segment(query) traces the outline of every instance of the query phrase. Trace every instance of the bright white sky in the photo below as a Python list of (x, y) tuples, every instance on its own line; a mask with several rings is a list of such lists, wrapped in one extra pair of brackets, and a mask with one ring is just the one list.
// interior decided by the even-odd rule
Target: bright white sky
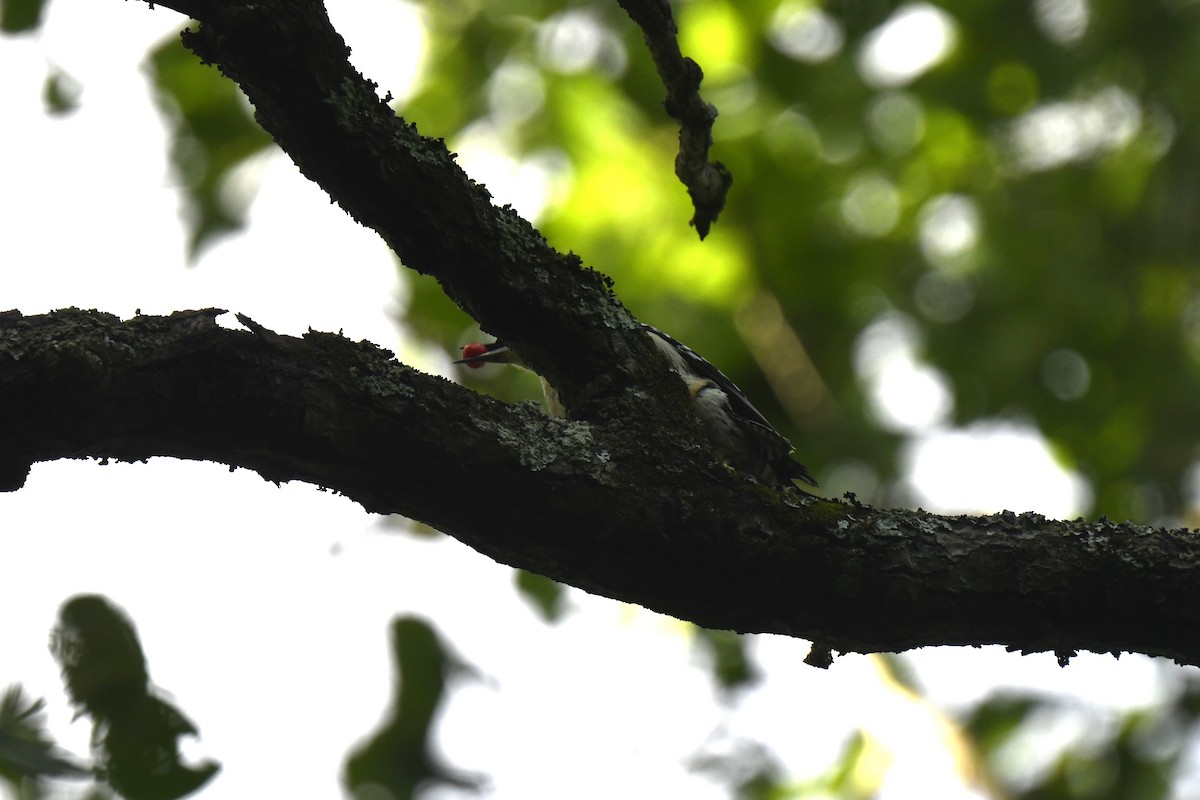
[[(724, 797), (708, 780), (688, 774), (683, 762), (705, 744), (720, 752), (742, 737), (767, 741), (799, 779), (823, 772), (854, 728), (867, 727), (894, 759), (882, 797), (971, 797), (947, 749), (941, 718), (885, 684), (873, 659), (851, 655), (824, 672), (802, 665), (807, 642), (760, 636), (752, 647), (769, 674), (764, 686), (733, 707), (721, 708), (692, 648), (687, 627), (650, 612), (573, 592), (574, 612), (557, 628), (544, 626), (513, 592), (511, 572), (447, 538), (413, 538), (339, 497), (299, 484), (277, 488), (253, 474), (212, 465), (158, 460), (144, 466), (65, 462), (36, 465), (24, 490), (0, 496), (1, 640), (13, 649), (0, 660), (0, 683), (18, 681), (48, 699), (55, 731), (76, 752), (87, 753), (88, 722), (71, 719), (46, 642), (58, 605), (75, 592), (103, 592), (122, 604), (137, 622), (154, 678), (201, 727), (203, 749), (225, 765), (203, 797), (336, 797), (342, 760), (349, 745), (372, 729), (389, 699), (388, 620), (410, 612), (431, 617), (460, 655), (490, 677), (455, 695), (440, 733), (451, 762), (491, 775), (494, 798)], [(248, 236), (225, 242), (188, 269), (161, 124), (140, 67), (144, 51), (183, 25), (177, 14), (140, 3), (55, 0), (39, 37), (0, 40), (0, 95), (6, 143), (0, 150), (0, 306), (33, 314), (71, 305), (129, 315), (214, 306), (240, 311), (281, 332), (297, 334), (310, 327), (372, 340), (433, 371), (445, 366), (403, 345), (389, 314), (401, 293), (392, 257), (374, 235), (353, 223), (283, 157), (264, 159)], [(962, 705), (999, 686), (1034, 687), (1079, 697), (1092, 727), (1105, 721), (1105, 706), (1136, 707), (1161, 699), (1163, 665), (1144, 658), (1082, 657), (1064, 671), (1047, 655), (1024, 658), (993, 649), (920, 652), (912, 657), (935, 702)], [(366, 74), (400, 95), (420, 48), (415, 16), (397, 0), (332, 0), (330, 9)], [(60, 67), (84, 84), (81, 110), (61, 120), (44, 116), (39, 92), (48, 62)], [(1027, 494), (995, 503), (1025, 510), (1037, 502)]]

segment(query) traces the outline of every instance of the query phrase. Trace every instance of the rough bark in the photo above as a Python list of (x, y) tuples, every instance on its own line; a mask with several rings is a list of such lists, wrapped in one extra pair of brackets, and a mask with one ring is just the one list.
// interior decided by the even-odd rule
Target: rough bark
[(279, 336), (249, 322), (250, 332), (224, 329), (215, 324), (216, 309), (121, 321), (105, 314), (70, 310), (40, 317), (0, 314), (0, 471), (5, 489), (17, 489), (30, 463), (60, 458), (139, 459), (164, 456), (207, 460), (255, 470), (272, 481), (301, 480), (336, 490), (374, 512), (403, 514), (433, 525), (500, 562), (535, 571), (602, 595), (629, 601), (711, 627), (803, 637), (838, 651), (898, 651), (926, 645), (998, 643), (1026, 651), (1136, 651), (1200, 665), (1200, 540), (1193, 533), (1116, 524), (1048, 521), (1034, 514), (947, 517), (809, 499), (798, 493), (769, 491), (717, 464), (706, 449), (667, 438), (648, 441), (622, 424), (551, 419), (533, 404), (507, 405), (399, 364), (385, 350), (334, 335)]
[(442, 140), (423, 136), (376, 94), (376, 86), (350, 66), (346, 43), (331, 25), (321, 0), (183, 0), (162, 4), (202, 21), (198, 28), (182, 32), (184, 45), (238, 84), (255, 108), (256, 119), (307, 177), (327, 191), (332, 199), (361, 224), (377, 232), (410, 268), (436, 277), (445, 292), (486, 330), (519, 347), (523, 359), (555, 384), (568, 408), (584, 416), (604, 413), (597, 407), (648, 379), (649, 345), (634, 330), (631, 318), (611, 293), (608, 278), (582, 266), (578, 257), (555, 252), (540, 234), (510, 208), (495, 208), (487, 191), (463, 173)]
[(17, 490), (33, 462), (60, 458), (141, 459), (162, 456), (207, 460), (255, 470), (271, 481), (301, 480), (337, 490), (375, 513), (401, 513), (435, 526), (499, 561), (715, 628), (813, 638), (823, 651), (897, 651), (925, 645), (999, 643), (1025, 650), (1139, 651), (1199, 664), (1200, 548), (1193, 533), (1100, 523), (1057, 523), (1035, 516), (945, 517), (819, 501), (759, 487), (716, 462), (685, 409), (685, 396), (598, 274), (553, 251), (531, 227), (463, 175), (440, 140), (427, 139), (396, 115), (346, 60), (346, 48), (317, 0), (180, 0), (167, 4), (202, 21), (184, 43), (239, 84), (256, 107), (257, 118), (304, 172), (355, 218), (384, 237), (410, 267), (437, 277), (449, 295), (488, 330), (520, 346), (523, 357), (556, 384), (574, 420), (552, 420), (534, 405), (509, 406), (405, 367), (375, 346), (315, 332), (301, 339), (276, 335), (246, 320), (247, 332), (220, 328), (214, 310), (121, 320), (98, 312), (66, 311), (40, 317), (0, 314), (0, 489)]
[(712, 143), (712, 127), (718, 115), (716, 107), (702, 99), (698, 92), (704, 73), (695, 61), (682, 55), (676, 37), (677, 31), (668, 0), (619, 0), (620, 5), (643, 32), (645, 42), (667, 92), (664, 107), (669, 115), (680, 123), (680, 147), (675, 164), (676, 175), (687, 188), (695, 210), (691, 223), (703, 240), (722, 210), (732, 181), (732, 175), (722, 162), (707, 160)]

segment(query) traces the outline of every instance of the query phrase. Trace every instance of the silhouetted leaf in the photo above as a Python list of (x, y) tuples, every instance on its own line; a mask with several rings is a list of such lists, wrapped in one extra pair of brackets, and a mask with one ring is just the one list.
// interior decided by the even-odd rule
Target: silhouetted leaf
[(93, 772), (75, 758), (57, 747), (46, 730), (43, 712), (44, 700), (29, 700), (19, 685), (8, 686), (0, 700), (0, 780), (10, 784), (19, 797), (32, 800), (43, 795), (43, 778), (89, 779)]
[(46, 0), (0, 0), (0, 31), (11, 34), (20, 33), (36, 30), (40, 25)]
[(170, 122), (170, 157), (185, 196), (186, 222), (190, 231), (188, 251), (190, 259), (221, 236), (240, 229), (244, 224), (245, 212), (252, 198), (252, 192), (244, 186), (235, 186), (231, 181), (239, 167), (271, 145), (271, 139), (254, 121), (250, 107), (238, 87), (212, 67), (201, 64), (193, 54), (184, 49), (177, 36), (171, 36), (151, 52), (148, 65), (159, 103)]
[(346, 763), (345, 779), (348, 788), (358, 796), (373, 791), (382, 791), (395, 800), (411, 800), (420, 788), (441, 784), (472, 790), (480, 788), (484, 782), (481, 776), (460, 773), (440, 763), (431, 750), (431, 724), (443, 701), (448, 680), (467, 668), (450, 655), (434, 630), (427, 622), (413, 617), (399, 617), (393, 621), (391, 629), (393, 654), (397, 674), (394, 705), (380, 730), (367, 743), (350, 754)]
[(731, 631), (713, 630), (696, 627), (696, 643), (709, 657), (714, 678), (722, 689), (731, 690), (751, 687), (761, 679), (760, 670), (746, 652), (746, 637)]
[(59, 116), (70, 114), (78, 108), (82, 87), (73, 77), (59, 69), (52, 69), (48, 74), (45, 81), (43, 92), (43, 98), (48, 113)]
[(101, 595), (77, 595), (63, 604), (51, 640), (51, 650), (62, 671), (69, 697), (93, 720), (93, 753), (97, 773), (127, 800), (174, 800), (196, 791), (215, 775), (220, 766), (211, 760), (192, 766), (181, 762), (178, 738), (199, 733), (193, 723), (171, 704), (156, 695), (150, 685), (144, 654), (133, 623), (121, 609)]
[(555, 622), (560, 620), (565, 611), (566, 587), (554, 580), (525, 570), (515, 570), (515, 580), (518, 591), (539, 613), (546, 622)]

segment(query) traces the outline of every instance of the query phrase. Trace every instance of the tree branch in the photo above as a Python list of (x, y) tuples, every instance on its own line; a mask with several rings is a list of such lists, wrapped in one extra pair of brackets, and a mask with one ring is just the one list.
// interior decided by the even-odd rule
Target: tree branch
[(1021, 650), (1131, 650), (1200, 665), (1200, 546), (1193, 533), (1119, 525), (1051, 522), (1037, 516), (945, 517), (809, 500), (757, 486), (717, 462), (688, 426), (684, 394), (610, 293), (603, 277), (552, 251), (533, 229), (464, 176), (443, 146), (400, 120), (346, 61), (346, 49), (317, 0), (175, 0), (173, 7), (202, 18), (185, 43), (244, 87), (262, 123), (304, 171), (360, 222), (378, 231), (413, 268), (437, 276), (450, 296), (491, 331), (522, 347), (522, 355), (560, 388), (576, 421), (553, 420), (531, 405), (508, 406), (402, 366), (377, 347), (326, 334), (286, 338), (249, 323), (250, 333), (217, 327), (214, 310), (121, 320), (94, 312), (67, 311), (40, 317), (0, 314), (0, 489), (18, 489), (33, 462), (70, 457), (141, 459), (166, 455), (251, 468), (273, 481), (302, 480), (337, 490), (375, 512), (404, 514), (435, 526), (499, 561), (711, 627), (805, 637), (836, 651), (896, 651), (925, 645), (1001, 643)]
[(714, 461), (705, 450), (667, 439), (647, 441), (621, 422), (571, 422), (549, 418), (533, 405), (506, 405), (404, 366), (376, 346), (316, 332), (297, 340), (253, 326), (254, 332), (226, 330), (215, 324), (216, 309), (121, 321), (106, 314), (70, 310), (43, 316), (0, 315), (0, 475), (7, 490), (18, 489), (31, 462), (61, 458), (140, 459), (166, 455), (250, 468), (272, 481), (300, 480), (335, 489), (374, 512), (404, 514), (437, 527), (498, 561), (711, 627), (799, 636), (839, 651), (898, 651), (926, 645), (999, 643), (1025, 651), (1135, 651), (1200, 665), (1200, 538), (1192, 533), (1109, 523), (1053, 522), (1032, 514), (947, 517), (807, 499), (758, 487)]
[(170, 0), (162, 4), (200, 19), (199, 29), (183, 31), (183, 44), (240, 86), (255, 108), (255, 117), (307, 177), (319, 185), (358, 222), (379, 233), (410, 269), (435, 276), (448, 296), (490, 332), (518, 347), (524, 360), (554, 384), (571, 413), (583, 417), (617, 414), (609, 406), (631, 387), (651, 383), (668, 386), (669, 376), (612, 292), (606, 276), (582, 266), (577, 256), (557, 254), (537, 231), (510, 208), (495, 208), (487, 191), (463, 173), (442, 140), (422, 136), (375, 93), (376, 86), (350, 66), (346, 43), (331, 25), (321, 0)]
[(691, 223), (696, 229), (701, 239), (705, 238), (724, 207), (726, 196), (732, 183), (732, 175), (721, 161), (707, 161), (712, 142), (711, 129), (718, 115), (716, 107), (702, 100), (698, 92), (704, 73), (695, 61), (682, 55), (676, 37), (677, 31), (668, 0), (619, 0), (619, 4), (642, 30), (645, 41), (660, 77), (667, 91), (664, 106), (668, 114), (680, 123), (680, 149), (675, 162), (675, 174), (687, 188), (695, 209)]

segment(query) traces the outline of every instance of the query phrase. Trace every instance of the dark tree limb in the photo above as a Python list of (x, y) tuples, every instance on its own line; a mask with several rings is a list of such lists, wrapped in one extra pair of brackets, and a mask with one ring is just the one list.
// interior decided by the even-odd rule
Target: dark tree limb
[(619, 0), (620, 5), (640, 28), (659, 75), (667, 91), (664, 106), (668, 114), (680, 123), (680, 149), (675, 162), (675, 174), (687, 188), (695, 210), (691, 223), (696, 229), (701, 239), (705, 238), (724, 206), (727, 193), (732, 183), (732, 175), (722, 162), (707, 160), (712, 141), (711, 129), (718, 115), (717, 108), (700, 97), (699, 89), (704, 73), (695, 61), (682, 55), (676, 36), (677, 31), (668, 0)]
[(450, 296), (491, 331), (522, 346), (522, 355), (557, 384), (575, 420), (552, 420), (533, 405), (508, 406), (398, 364), (384, 350), (331, 335), (280, 336), (248, 322), (249, 331), (228, 331), (214, 324), (215, 310), (121, 320), (94, 312), (67, 311), (41, 317), (0, 314), (0, 489), (17, 489), (34, 462), (61, 458), (142, 459), (160, 456), (207, 460), (255, 470), (271, 481), (301, 480), (334, 489), (378, 513), (400, 513), (429, 523), (499, 561), (711, 627), (799, 636), (819, 642), (823, 651), (896, 651), (925, 645), (998, 643), (1023, 650), (1142, 652), (1200, 665), (1200, 545), (1193, 533), (1121, 525), (1050, 522), (1037, 516), (941, 517), (812, 500), (759, 487), (715, 461), (684, 410), (685, 398), (598, 274), (553, 251), (535, 231), (464, 176), (443, 146), (397, 118), (346, 61), (346, 49), (316, 0), (173, 0), (172, 6), (202, 20), (184, 42), (242, 86), (262, 123), (301, 168), (361, 223), (379, 232), (411, 267), (436, 276)]
[(621, 423), (552, 420), (533, 404), (507, 405), (406, 367), (376, 346), (316, 332), (299, 339), (264, 330), (230, 331), (215, 325), (215, 309), (122, 321), (109, 315), (71, 310), (43, 316), (0, 315), (0, 471), (15, 490), (32, 462), (64, 458), (139, 460), (159, 456), (206, 460), (255, 470), (271, 481), (301, 480), (336, 490), (374, 512), (403, 514), (435, 526), (500, 562), (531, 570), (601, 595), (629, 601), (712, 628), (785, 634), (818, 641), (824, 651), (898, 651), (920, 646), (1001, 644), (1024, 651), (1135, 651), (1200, 665), (1200, 539), (1193, 533), (1109, 523), (1054, 522), (1033, 514), (946, 517), (810, 499), (760, 488), (717, 463), (705, 451), (664, 437), (647, 441)]
[[(358, 222), (378, 233), (410, 268), (436, 277), (445, 292), (486, 330), (518, 346), (523, 358), (556, 385), (567, 407), (581, 417), (618, 413), (606, 408), (632, 386), (645, 384), (656, 370), (663, 385), (670, 377), (650, 354), (652, 349), (635, 330), (632, 319), (611, 293), (607, 277), (582, 266), (578, 257), (555, 252), (540, 234), (510, 208), (495, 208), (487, 191), (463, 173), (442, 140), (422, 136), (376, 94), (376, 86), (352, 68), (344, 40), (331, 25), (321, 0), (171, 0), (160, 4), (199, 19), (199, 28), (182, 33), (184, 45), (239, 85), (255, 108), (255, 118), (303, 172)], [(329, 264), (330, 275), (336, 275), (338, 264)]]
[(622, 420), (649, 442), (669, 434), (692, 442), (701, 435), (693, 417), (680, 413), (687, 401), (685, 392), (611, 291), (608, 278), (583, 266), (574, 254), (562, 255), (510, 208), (495, 208), (485, 188), (469, 179), (440, 140), (423, 136), (376, 95), (375, 86), (351, 67), (345, 42), (332, 26), (321, 0), (171, 0), (167, 5), (199, 15), (200, 27), (182, 34), (184, 45), (238, 83), (255, 107), (255, 118), (302, 170), (356, 220), (377, 232), (411, 269), (436, 277), (447, 295), (489, 332), (517, 347), (524, 361), (552, 382), (573, 418), (584, 420)]

